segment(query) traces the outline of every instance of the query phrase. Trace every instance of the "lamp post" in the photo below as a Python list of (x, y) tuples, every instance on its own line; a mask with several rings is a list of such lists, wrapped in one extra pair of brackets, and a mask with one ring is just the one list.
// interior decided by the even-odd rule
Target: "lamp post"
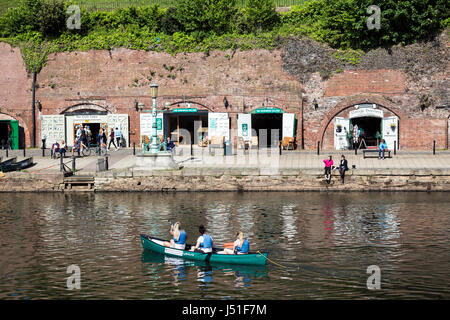
[(156, 84), (152, 84), (150, 85), (151, 89), (151, 92), (153, 101), (152, 114), (152, 135), (150, 149), (150, 153), (152, 154), (156, 154), (159, 152), (160, 148), (158, 141), (157, 130), (157, 105), (158, 85)]

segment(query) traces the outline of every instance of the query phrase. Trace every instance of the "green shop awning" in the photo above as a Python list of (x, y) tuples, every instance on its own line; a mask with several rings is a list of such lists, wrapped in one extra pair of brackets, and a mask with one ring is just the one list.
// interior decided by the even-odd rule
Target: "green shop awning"
[(197, 108), (174, 108), (173, 111), (175, 113), (195, 112), (198, 112)]
[(284, 113), (284, 111), (282, 109), (278, 108), (267, 107), (265, 108), (260, 108), (256, 109), (251, 112), (253, 114), (263, 114), (280, 113)]

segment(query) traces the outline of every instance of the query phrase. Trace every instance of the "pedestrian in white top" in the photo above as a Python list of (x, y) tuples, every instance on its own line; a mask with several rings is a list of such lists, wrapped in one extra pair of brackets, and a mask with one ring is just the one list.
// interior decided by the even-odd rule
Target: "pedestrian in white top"
[(122, 135), (120, 130), (117, 126), (114, 131), (114, 136), (116, 140), (117, 144), (117, 148), (120, 149), (121, 145), (121, 141)]

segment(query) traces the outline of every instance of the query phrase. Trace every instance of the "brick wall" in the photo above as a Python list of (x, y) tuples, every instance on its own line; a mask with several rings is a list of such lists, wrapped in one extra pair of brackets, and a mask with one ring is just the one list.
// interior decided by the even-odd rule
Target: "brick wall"
[(405, 76), (401, 71), (395, 70), (360, 70), (356, 71), (344, 71), (334, 76), (329, 80), (325, 82), (325, 97), (338, 96), (349, 96), (361, 93), (371, 93), (388, 95), (404, 93), (406, 81), (405, 80)]
[(399, 142), (400, 146), (407, 146), (411, 150), (432, 150), (433, 146), (433, 140), (436, 140), (436, 148), (439, 149), (447, 148), (448, 135), (447, 126), (447, 119), (406, 119), (399, 125), (400, 133)]
[[(180, 54), (174, 56), (164, 53), (136, 51), (121, 48), (110, 51), (96, 51), (52, 54), (46, 66), (38, 76), (37, 98), (42, 102), (42, 114), (62, 114), (67, 109), (80, 104), (96, 104), (113, 113), (127, 113), (130, 117), (130, 142), (139, 143), (139, 113), (135, 110), (134, 101), (143, 102), (148, 108), (152, 104), (149, 87), (150, 83), (159, 83), (158, 108), (188, 99), (197, 102), (214, 112), (229, 112), (234, 127), (237, 113), (248, 112), (259, 107), (269, 97), (271, 105), (296, 114), (297, 122), (297, 144), (301, 146), (302, 118), (304, 126), (303, 137), (306, 149), (316, 149), (318, 140), (327, 149), (333, 149), (333, 117), (345, 115), (345, 109), (354, 104), (365, 102), (375, 103), (388, 108), (384, 111), (394, 110), (399, 117), (400, 146), (404, 149), (428, 148), (430, 141), (436, 140), (440, 148), (448, 144), (447, 119), (450, 111), (431, 108), (424, 110), (419, 109), (420, 96), (432, 87), (448, 79), (448, 73), (436, 74), (432, 78), (412, 80), (399, 70), (362, 70), (344, 71), (323, 82), (319, 74), (313, 74), (307, 83), (302, 83), (282, 70), (281, 50), (259, 50), (240, 52), (212, 52), (208, 57), (202, 53)], [(0, 66), (3, 71), (0, 75), (0, 113), (18, 119), (25, 129), (27, 145), (30, 146), (32, 121), (31, 106), (31, 90), (32, 78), (25, 70), (19, 49), (0, 42)], [(421, 135), (415, 133), (426, 124), (434, 124), (432, 130)], [(40, 142), (40, 122), (37, 114), (37, 141)], [(223, 101), (225, 96), (230, 106), (225, 109)], [(313, 98), (317, 100), (318, 108), (312, 105)], [(304, 95), (302, 117), (302, 91)]]

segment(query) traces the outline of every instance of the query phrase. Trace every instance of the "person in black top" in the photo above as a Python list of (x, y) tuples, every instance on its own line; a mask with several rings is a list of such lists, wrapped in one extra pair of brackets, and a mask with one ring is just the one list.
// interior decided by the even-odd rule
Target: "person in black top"
[(340, 163), (338, 169), (340, 173), (341, 178), (341, 182), (344, 183), (345, 176), (345, 172), (349, 170), (347, 160), (346, 160), (344, 155), (341, 155), (341, 158)]
[(170, 137), (167, 137), (167, 141), (166, 148), (167, 150), (173, 152), (173, 151), (175, 147), (175, 143), (174, 145), (173, 141), (171, 141)]

